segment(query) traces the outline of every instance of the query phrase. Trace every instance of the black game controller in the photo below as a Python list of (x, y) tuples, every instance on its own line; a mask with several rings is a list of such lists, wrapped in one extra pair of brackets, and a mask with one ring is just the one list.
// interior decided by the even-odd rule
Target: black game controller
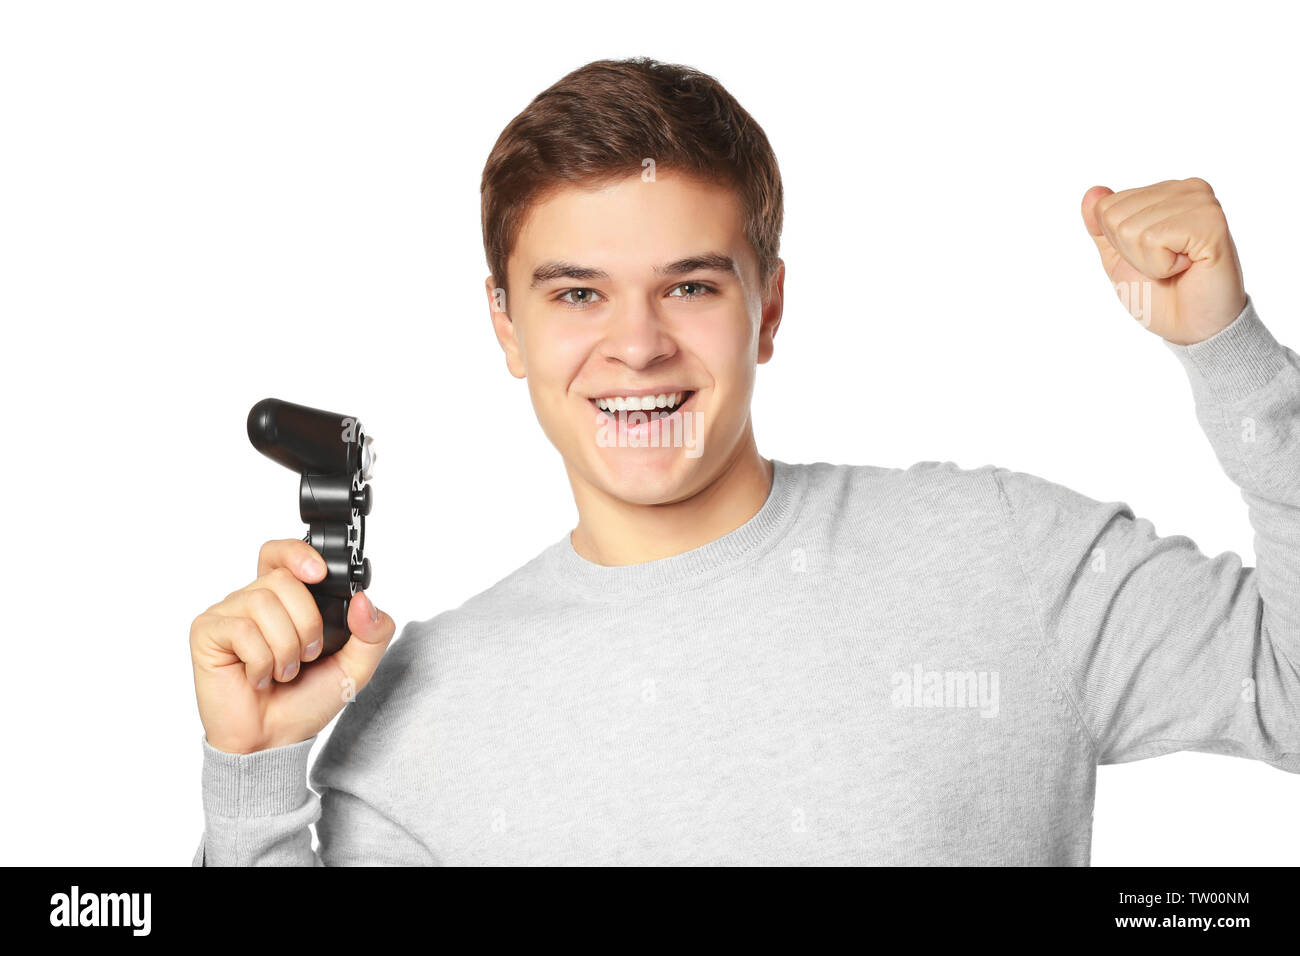
[(247, 435), (255, 448), (271, 459), (301, 475), (299, 498), (301, 520), (310, 526), (304, 539), (323, 557), (328, 571), (321, 581), (307, 584), (321, 613), (324, 627), (322, 658), (340, 650), (349, 638), (347, 617), (351, 596), (370, 585), (371, 563), (363, 556), (366, 518), (372, 507), (372, 490), (369, 484), (375, 459), (371, 441), (356, 418), (267, 397), (252, 407), (247, 418)]

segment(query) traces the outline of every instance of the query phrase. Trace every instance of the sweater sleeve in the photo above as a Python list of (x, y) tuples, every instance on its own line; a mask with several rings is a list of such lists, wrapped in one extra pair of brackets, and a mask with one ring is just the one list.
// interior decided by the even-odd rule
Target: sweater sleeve
[(1098, 764), (1119, 763), (1185, 750), (1252, 758), (1300, 774), (1300, 359), (1271, 336), (1249, 300), (1234, 322), (1208, 340), (1184, 347), (1167, 343), (1188, 374), (1197, 418), (1226, 474), (1241, 490), (1254, 531), (1258, 567), (1246, 567), (1235, 552), (1207, 556), (1185, 535), (1162, 536), (1124, 502), (1101, 502), (1035, 476), (990, 466), (1022, 575), (1060, 681), (1093, 743)]
[[(211, 747), (204, 737), (202, 788), (205, 830), (192, 862), (193, 866), (324, 866), (427, 865), (437, 862), (423, 844), (399, 822), (391, 800), (392, 738), (384, 713), (384, 702), (404, 669), (396, 665), (396, 642), (369, 684), (344, 709), (311, 770), (309, 787), (308, 758), (316, 738), (249, 754), (232, 754)], [(313, 849), (312, 824), (320, 843)]]
[(311, 824), (320, 818), (320, 798), (306, 786), (308, 758), (317, 737), (305, 741), (249, 754), (235, 754), (217, 750), (203, 738), (202, 789), (205, 829), (193, 861), (193, 866), (324, 865), (319, 856), (313, 852)]
[[(204, 800), (205, 830), (192, 862), (192, 866), (324, 866), (427, 865), (434, 862), (426, 850), (404, 829), (359, 795), (315, 780), (321, 796), (307, 786), (307, 757), (315, 739), (243, 756), (215, 750), (204, 740)], [(322, 841), (319, 852), (313, 849), (311, 825), (315, 825)]]

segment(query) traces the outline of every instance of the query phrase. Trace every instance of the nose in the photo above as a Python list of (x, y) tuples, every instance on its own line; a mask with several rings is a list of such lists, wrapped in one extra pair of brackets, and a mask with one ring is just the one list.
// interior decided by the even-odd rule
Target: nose
[(677, 346), (654, 308), (647, 303), (634, 303), (610, 311), (599, 351), (602, 356), (622, 363), (634, 369), (646, 368), (675, 354)]

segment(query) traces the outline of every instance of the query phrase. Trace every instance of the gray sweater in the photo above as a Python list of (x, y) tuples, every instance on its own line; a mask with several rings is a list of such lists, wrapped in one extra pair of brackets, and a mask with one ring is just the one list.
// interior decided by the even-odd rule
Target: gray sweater
[(1187, 536), (1162, 537), (1123, 502), (1100, 502), (1039, 477), (990, 465), (971, 469), (933, 460), (901, 468), (774, 462), (774, 483), (762, 509), (740, 528), (692, 551), (638, 565), (604, 568), (578, 556), (566, 535), (512, 574), (453, 610), (404, 626), (369, 685), (346, 707), (307, 777), (313, 739), (245, 756), (204, 748), (202, 788), (206, 828), (194, 865), (517, 864), (1088, 864), (1096, 767), (1186, 750), (1247, 757), (1300, 773), (1300, 361), (1269, 334), (1250, 301), (1234, 323), (1204, 343), (1170, 347), (1188, 373), (1199, 421), (1229, 477), (1240, 487), (1255, 531), (1258, 568), (1245, 567), (1233, 552), (1207, 558)]

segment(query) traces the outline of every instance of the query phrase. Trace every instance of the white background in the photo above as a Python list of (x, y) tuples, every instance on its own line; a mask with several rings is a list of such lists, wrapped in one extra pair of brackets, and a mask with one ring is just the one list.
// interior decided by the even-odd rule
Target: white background
[[(0, 276), (10, 527), (4, 609), (0, 863), (188, 865), (201, 833), (200, 734), (186, 640), (193, 616), (252, 577), (262, 540), (299, 535), (295, 476), (254, 452), (243, 430), (247, 409), (268, 394), (359, 416), (377, 442), (376, 504), (366, 547), (376, 568), (371, 596), (402, 624), (459, 605), (565, 534), (577, 519), (559, 458), (536, 425), (524, 383), (509, 377), (489, 324), (477, 196), (482, 165), (500, 129), (542, 89), (588, 60), (644, 54), (715, 74), (767, 130), (786, 186), (786, 307), (773, 362), (761, 368), (754, 412), (760, 451), (777, 459), (904, 466), (918, 460), (996, 463), (1056, 480), (1100, 500), (1124, 500), (1163, 534), (1186, 533), (1210, 556), (1229, 549), (1255, 563), (1245, 506), (1199, 430), (1182, 367), (1120, 307), (1081, 221), (1079, 200), (1094, 183), (1118, 190), (1191, 175), (1208, 179), (1225, 207), (1258, 312), (1280, 341), (1298, 349), (1295, 24), (1280, 4), (879, 5), (743, 4), (47, 3), (0, 6)], [(1183, 753), (1099, 771), (1094, 864), (1295, 864), (1300, 858), (1300, 778), (1242, 758)]]

